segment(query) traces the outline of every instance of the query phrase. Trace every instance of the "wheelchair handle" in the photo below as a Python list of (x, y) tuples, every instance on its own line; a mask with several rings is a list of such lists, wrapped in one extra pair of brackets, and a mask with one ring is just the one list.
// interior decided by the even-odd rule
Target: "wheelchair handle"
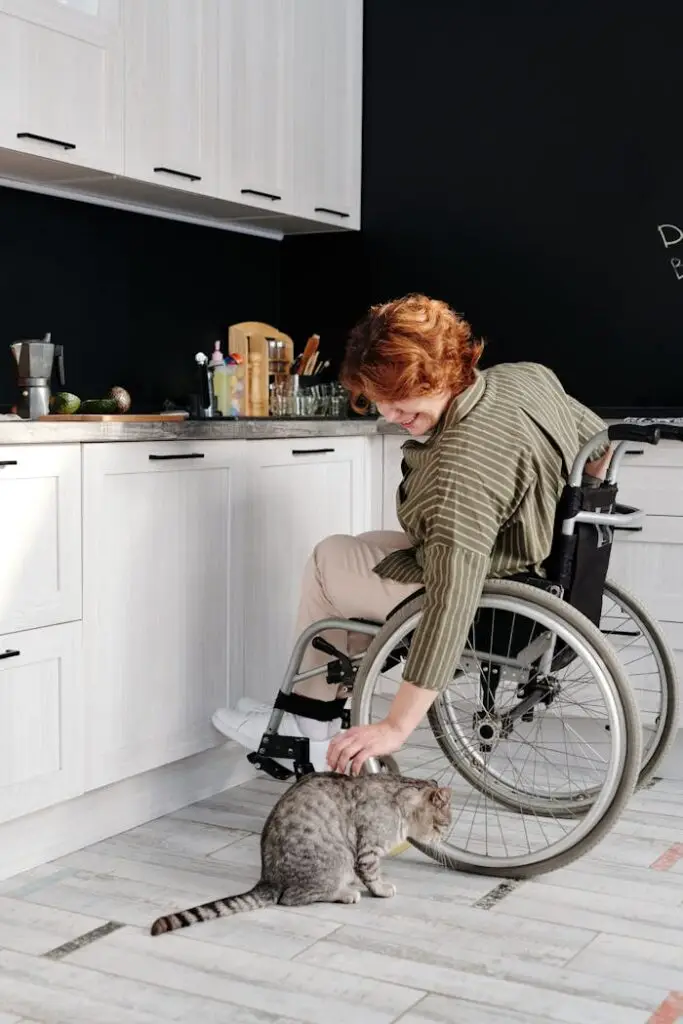
[(593, 436), (580, 450), (573, 464), (569, 480), (570, 486), (581, 487), (586, 466), (597, 448), (607, 444), (615, 445), (607, 475), (607, 482), (615, 484), (620, 465), (626, 452), (625, 443), (629, 442), (656, 445), (662, 440), (683, 441), (683, 426), (665, 423), (635, 424), (621, 422), (614, 424)]
[(612, 425), (606, 430), (610, 441), (630, 441), (656, 445), (661, 440), (683, 441), (683, 426), (665, 423), (637, 424), (620, 423)]
[(607, 432), (607, 436), (610, 442), (621, 442), (626, 441), (657, 445), (661, 438), (661, 425), (657, 424), (640, 424), (618, 423), (608, 427)]

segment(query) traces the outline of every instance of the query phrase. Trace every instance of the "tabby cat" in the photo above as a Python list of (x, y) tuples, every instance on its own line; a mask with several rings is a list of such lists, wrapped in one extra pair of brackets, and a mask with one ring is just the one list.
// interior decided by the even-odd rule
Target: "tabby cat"
[(261, 835), (261, 879), (248, 893), (220, 899), (157, 919), (150, 929), (153, 936), (207, 920), (274, 905), (299, 906), (320, 902), (354, 903), (360, 900), (360, 884), (364, 884), (374, 897), (393, 897), (396, 888), (380, 878), (380, 859), (407, 838), (436, 842), (451, 822), (451, 791), (432, 782), (387, 774), (353, 777), (332, 773), (306, 775), (285, 792), (271, 811)]

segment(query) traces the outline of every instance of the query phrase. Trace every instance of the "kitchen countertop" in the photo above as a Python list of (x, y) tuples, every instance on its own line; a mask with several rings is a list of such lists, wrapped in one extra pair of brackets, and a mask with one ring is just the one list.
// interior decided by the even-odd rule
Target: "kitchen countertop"
[[(265, 418), (234, 420), (187, 420), (179, 422), (60, 422), (0, 419), (0, 445), (181, 440), (238, 440), (370, 436), (386, 434), (409, 436), (405, 430), (380, 418), (327, 419), (302, 417), (289, 419)], [(605, 415), (607, 424), (627, 417), (613, 415)], [(657, 419), (650, 411), (648, 418)]]
[(161, 422), (60, 422), (17, 420), (0, 420), (0, 445), (177, 440), (220, 440), (370, 436), (383, 433), (398, 434), (408, 436), (404, 430), (381, 419), (280, 419), (267, 419), (221, 420), (209, 421), (189, 420), (177, 423)]

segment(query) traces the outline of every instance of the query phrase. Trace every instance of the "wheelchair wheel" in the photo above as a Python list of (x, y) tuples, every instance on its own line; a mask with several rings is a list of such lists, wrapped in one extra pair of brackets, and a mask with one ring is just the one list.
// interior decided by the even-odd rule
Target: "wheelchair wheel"
[(678, 683), (674, 658), (663, 632), (639, 600), (620, 584), (608, 579), (605, 583), (600, 625), (601, 633), (613, 646), (628, 677), (638, 705), (643, 733), (642, 761), (637, 786), (642, 786), (652, 778), (675, 738), (679, 716), (679, 702)]
[[(413, 844), (447, 867), (500, 876), (526, 877), (558, 868), (578, 858), (600, 841), (613, 825), (635, 787), (641, 761), (641, 732), (638, 711), (627, 677), (612, 647), (586, 618), (559, 599), (535, 587), (511, 581), (488, 581), (454, 682), (431, 708), (428, 727), (420, 728), (396, 757), (401, 773), (434, 779), (453, 788), (453, 819), (448, 839), (437, 844)], [(384, 671), (389, 654), (400, 649), (419, 622), (424, 597), (420, 595), (399, 608), (373, 640), (358, 671), (352, 705), (353, 724), (365, 724), (383, 718), (400, 680)], [(556, 637), (572, 650), (571, 663), (556, 676), (539, 671), (539, 664), (550, 664)], [(376, 758), (367, 762), (370, 772), (383, 770)]]

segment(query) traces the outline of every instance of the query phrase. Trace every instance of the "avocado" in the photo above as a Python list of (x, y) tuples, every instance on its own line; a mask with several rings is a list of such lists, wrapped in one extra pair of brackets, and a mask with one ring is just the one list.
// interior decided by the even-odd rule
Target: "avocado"
[(52, 395), (49, 402), (50, 412), (54, 414), (72, 414), (76, 413), (81, 405), (80, 399), (75, 394), (61, 392)]
[(119, 386), (115, 386), (108, 391), (105, 398), (113, 400), (117, 406), (117, 411), (125, 414), (130, 410), (131, 404), (131, 398), (128, 392), (123, 388)]
[(80, 407), (79, 411), (83, 414), (114, 414), (118, 412), (118, 407), (116, 402), (112, 399), (91, 399), (83, 402)]

